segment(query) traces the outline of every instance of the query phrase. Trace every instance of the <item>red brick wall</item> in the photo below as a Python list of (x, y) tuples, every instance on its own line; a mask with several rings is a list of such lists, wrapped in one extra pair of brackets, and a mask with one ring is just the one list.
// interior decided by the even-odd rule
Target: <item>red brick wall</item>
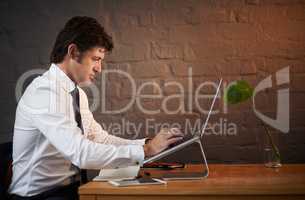
[[(192, 67), (193, 74), (192, 83), (194, 89), (206, 81), (216, 81), (219, 77), (223, 77), (226, 83), (239, 79), (246, 79), (254, 86), (266, 77), (285, 67), (290, 66), (290, 132), (286, 134), (276, 132), (285, 161), (305, 161), (301, 152), (305, 150), (304, 141), (304, 122), (301, 116), (304, 115), (304, 90), (302, 86), (302, 81), (305, 77), (305, 1), (262, 1), (258, 0), (250, 1), (239, 0), (229, 1), (222, 0), (214, 1), (179, 1), (101, 1), (99, 19), (112, 34), (116, 45), (112, 54), (107, 58), (108, 64), (106, 69), (117, 69), (125, 71), (134, 78), (138, 89), (143, 83), (154, 81), (158, 86), (143, 89), (146, 94), (163, 94), (163, 98), (142, 100), (141, 104), (145, 109), (161, 110), (155, 114), (145, 114), (136, 103), (124, 113), (111, 115), (103, 114), (99, 111), (95, 113), (99, 121), (108, 124), (116, 123), (123, 125), (122, 119), (134, 124), (140, 128), (140, 136), (145, 136), (148, 130), (150, 135), (158, 131), (158, 127), (149, 129), (146, 124), (148, 119), (152, 123), (179, 123), (184, 129), (186, 118), (193, 122), (200, 117), (200, 112), (192, 99), (193, 108), (184, 112), (180, 111), (175, 114), (169, 114), (162, 108), (162, 104), (169, 95), (178, 94), (179, 90), (175, 86), (170, 87), (166, 85), (170, 80), (183, 84), (185, 97), (191, 92), (194, 96), (195, 90), (190, 91), (188, 87), (187, 67)], [(262, 160), (262, 129), (253, 111), (251, 101), (237, 106), (229, 106), (226, 114), (222, 102), (218, 101), (217, 108), (221, 113), (212, 116), (211, 122), (218, 123), (220, 118), (237, 125), (237, 136), (228, 136), (224, 130), (217, 131), (221, 135), (209, 134), (205, 138), (209, 160), (217, 162), (257, 162)], [(106, 102), (106, 108), (114, 110), (125, 106), (131, 99), (131, 86), (128, 80), (120, 76), (113, 75), (107, 83)], [(276, 86), (262, 93), (256, 98), (256, 104), (260, 111), (271, 116), (275, 117), (277, 101), (276, 96)], [(166, 107), (171, 110), (177, 110), (182, 103), (179, 99), (167, 101)], [(198, 156), (184, 156), (195, 150), (189, 150), (179, 155), (181, 159), (191, 161), (198, 160)], [(126, 137), (137, 137), (134, 131), (123, 131)], [(201, 106), (207, 109), (210, 101), (202, 101)], [(211, 88), (205, 87), (202, 92), (214, 92)], [(185, 99), (184, 104), (191, 103)], [(295, 151), (300, 153), (291, 153)]]

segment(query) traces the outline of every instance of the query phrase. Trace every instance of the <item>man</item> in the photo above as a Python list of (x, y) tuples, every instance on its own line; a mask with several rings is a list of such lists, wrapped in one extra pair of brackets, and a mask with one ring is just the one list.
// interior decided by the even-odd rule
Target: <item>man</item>
[[(87, 95), (79, 88), (79, 84), (92, 82), (101, 71), (105, 53), (113, 48), (112, 39), (95, 19), (87, 17), (74, 17), (68, 21), (58, 35), (50, 57), (51, 65), (50, 69), (41, 76), (33, 80), (24, 93), (17, 106), (13, 142), (13, 176), (9, 191), (13, 199), (77, 199), (77, 188), (79, 184), (79, 169), (99, 169), (105, 167), (114, 167), (141, 163), (145, 157), (154, 155), (165, 149), (171, 144), (176, 142), (182, 138), (182, 133), (176, 130), (162, 131), (145, 144), (145, 139), (139, 140), (129, 140), (109, 135), (94, 119), (88, 107)], [(85, 180), (85, 173), (81, 173), (83, 177)]]

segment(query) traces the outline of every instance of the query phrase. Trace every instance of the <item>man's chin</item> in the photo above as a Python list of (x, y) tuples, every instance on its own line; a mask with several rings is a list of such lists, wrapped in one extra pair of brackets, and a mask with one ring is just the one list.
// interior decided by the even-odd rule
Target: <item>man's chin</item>
[(79, 86), (88, 86), (92, 84), (93, 82), (90, 80), (85, 80), (87, 81), (83, 81), (79, 83)]

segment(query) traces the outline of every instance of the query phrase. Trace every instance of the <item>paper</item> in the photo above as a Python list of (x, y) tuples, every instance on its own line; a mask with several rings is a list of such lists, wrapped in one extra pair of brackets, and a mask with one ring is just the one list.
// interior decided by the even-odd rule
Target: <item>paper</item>
[(103, 181), (114, 180), (118, 180), (131, 179), (137, 177), (140, 167), (141, 166), (137, 165), (135, 166), (131, 166), (119, 168), (113, 169), (101, 169), (99, 175), (94, 178), (93, 181)]

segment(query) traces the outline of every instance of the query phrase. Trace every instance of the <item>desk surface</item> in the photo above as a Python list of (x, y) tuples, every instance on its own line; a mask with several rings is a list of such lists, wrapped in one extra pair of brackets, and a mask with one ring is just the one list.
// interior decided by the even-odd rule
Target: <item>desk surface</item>
[[(299, 195), (304, 197), (305, 193), (305, 164), (294, 164), (284, 165), (280, 168), (277, 169), (267, 168), (262, 165), (235, 165), (209, 164), (210, 174), (208, 178), (199, 180), (168, 181), (166, 185), (133, 186), (131, 187), (115, 187), (106, 182), (90, 182), (80, 187), (79, 192), (81, 199), (100, 199), (94, 197), (103, 196), (121, 196), (128, 195), (137, 196), (150, 195), (163, 196), (180, 195), (184, 196), (203, 195), (283, 195)], [(154, 178), (166, 173), (174, 173), (181, 170), (172, 171), (164, 170), (144, 170), (150, 172)], [(182, 170), (189, 171), (201, 171), (201, 165), (190, 165)]]

